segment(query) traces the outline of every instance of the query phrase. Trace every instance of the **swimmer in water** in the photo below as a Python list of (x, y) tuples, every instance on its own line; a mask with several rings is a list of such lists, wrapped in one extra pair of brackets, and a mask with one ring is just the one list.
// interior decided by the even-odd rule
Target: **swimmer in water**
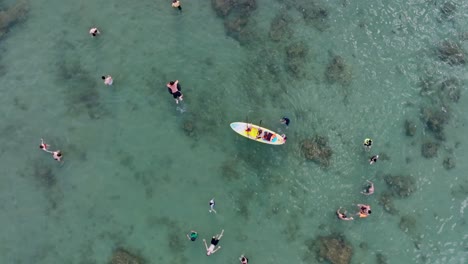
[(363, 144), (366, 151), (369, 151), (371, 149), (372, 143), (373, 142), (372, 139), (368, 138), (365, 139)]
[(371, 213), (371, 207), (368, 205), (363, 204), (359, 204), (357, 205), (360, 209), (359, 213), (356, 214), (359, 215), (360, 218), (364, 218), (368, 217)]
[(246, 257), (242, 254), (239, 259), (241, 263), (242, 264), (248, 264), (248, 258)]
[(172, 7), (177, 8), (181, 13), (182, 9), (182, 8), (179, 0), (172, 0)]
[(100, 77), (105, 81), (104, 82), (105, 85), (109, 85), (109, 86), (113, 84), (113, 78), (109, 75), (105, 76)]
[(181, 92), (181, 87), (178, 80), (174, 80), (176, 81), (171, 81), (166, 85), (170, 94), (172, 94), (174, 99), (175, 99), (177, 105), (178, 104), (180, 100), (181, 102), (183, 99), (183, 95)]
[(290, 120), (288, 117), (282, 117), (280, 120), (281, 123), (287, 125), (285, 126), (289, 126)]
[(282, 134), (281, 136), (284, 140), (285, 144), (286, 143), (287, 137), (285, 134)]
[(219, 245), (217, 249), (216, 247), (223, 235), (224, 231), (224, 228), (221, 233), (221, 234), (213, 236), (210, 243), (210, 246), (208, 247), (205, 239), (203, 239), (204, 244), (207, 252), (207, 256), (209, 256), (212, 254), (213, 254), (221, 248)]
[(52, 154), (54, 159), (60, 162), (62, 157), (63, 157), (63, 156), (60, 150), (56, 150), (58, 151), (53, 151)]
[(41, 139), (41, 143), (39, 147), (41, 149), (46, 152), (51, 153), (53, 153), (47, 149), (51, 146), (47, 144), (46, 144), (42, 138)]
[(352, 220), (353, 220), (353, 217), (349, 217), (347, 216), (347, 212), (346, 210), (342, 213), (339, 211), (343, 208), (340, 207), (336, 212), (337, 215), (339, 219), (347, 221)]
[(367, 180), (367, 181), (369, 184), (365, 189), (365, 190), (361, 192), (362, 194), (366, 195), (370, 195), (374, 193), (374, 185), (371, 181)]
[(375, 155), (371, 157), (369, 161), (369, 162), (371, 165), (377, 162), (377, 161), (379, 157), (379, 155)]
[(89, 34), (93, 36), (94, 37), (95, 37), (100, 34), (100, 31), (95, 27), (94, 27), (89, 30)]
[(198, 237), (198, 233), (195, 231), (191, 230), (190, 234), (186, 234), (187, 238), (192, 241), (195, 241)]
[(214, 198), (212, 199), (211, 199), (209, 203), (210, 207), (209, 213), (210, 211), (210, 213), (212, 212), (217, 213), (215, 209), (214, 210), (215, 202)]

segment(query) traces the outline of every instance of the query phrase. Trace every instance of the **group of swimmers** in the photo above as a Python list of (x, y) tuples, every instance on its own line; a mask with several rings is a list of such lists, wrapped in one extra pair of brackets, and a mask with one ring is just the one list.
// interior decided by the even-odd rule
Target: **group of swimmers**
[(62, 154), (60, 150), (52, 151), (49, 150), (50, 145), (46, 144), (42, 138), (41, 139), (41, 143), (39, 147), (39, 148), (48, 153), (52, 154), (53, 159), (60, 162), (62, 158)]
[[(362, 204), (357, 204), (358, 208), (359, 206), (359, 211), (356, 213), (360, 218), (364, 218), (368, 217), (371, 213), (371, 209), (370, 205)], [(365, 188), (361, 193), (365, 195), (369, 195), (373, 194), (375, 190), (373, 182), (367, 180), (367, 184)], [(344, 220), (354, 220), (354, 218), (353, 217), (348, 215), (346, 210), (343, 212), (341, 212), (342, 207), (340, 207), (336, 212), (337, 215), (339, 219)], [(373, 142), (371, 138), (366, 138), (363, 144), (366, 151), (370, 151)], [(368, 160), (371, 165), (378, 161), (379, 155), (374, 155)]]
[[(212, 236), (209, 247), (205, 239), (203, 239), (203, 241), (206, 251), (206, 255), (209, 256), (215, 253), (220, 249), (221, 249), (221, 246), (217, 246), (224, 233), (224, 229), (222, 229), (221, 233), (216, 235)], [(186, 234), (187, 239), (194, 242), (198, 239), (198, 234), (195, 230), (191, 230), (189, 234)], [(209, 205), (210, 207), (209, 212), (212, 213), (212, 212), (217, 213), (215, 209), (214, 210), (215, 205), (215, 201), (214, 198), (209, 201)], [(243, 253), (239, 258), (240, 263), (243, 264), (248, 264), (248, 259)]]

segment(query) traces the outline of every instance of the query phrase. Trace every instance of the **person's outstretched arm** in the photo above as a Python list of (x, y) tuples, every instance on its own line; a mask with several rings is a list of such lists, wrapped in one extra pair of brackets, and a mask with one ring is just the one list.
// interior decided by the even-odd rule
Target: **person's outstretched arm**
[(221, 247), (222, 246), (218, 246), (215, 250), (214, 249), (212, 253), (214, 253), (220, 249)]
[(203, 240), (206, 250), (208, 250), (208, 247), (205, 239), (203, 239)]

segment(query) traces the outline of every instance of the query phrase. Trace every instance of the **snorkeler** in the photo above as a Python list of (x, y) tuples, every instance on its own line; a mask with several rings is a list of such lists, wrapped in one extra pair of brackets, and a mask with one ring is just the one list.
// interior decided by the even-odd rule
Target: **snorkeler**
[(372, 139), (368, 138), (367, 137), (364, 141), (363, 145), (364, 145), (365, 150), (369, 151), (371, 149), (372, 143), (373, 142)]
[(41, 149), (46, 152), (51, 153), (52, 153), (52, 152), (48, 150), (48, 147), (50, 147), (50, 145), (46, 144), (42, 138), (41, 139), (41, 143), (39, 147)]
[(353, 217), (349, 217), (347, 216), (347, 212), (346, 210), (342, 213), (339, 211), (343, 208), (340, 207), (336, 212), (337, 215), (339, 219), (347, 221), (349, 220), (353, 220)]
[(287, 125), (285, 126), (289, 126), (290, 120), (288, 117), (282, 117), (280, 120), (281, 123)]
[(242, 254), (239, 259), (241, 263), (242, 264), (248, 264), (248, 258), (246, 257)]
[(169, 93), (172, 94), (177, 104), (181, 101), (183, 100), (183, 95), (181, 92), (181, 87), (178, 80), (174, 81), (170, 81), (167, 85)]
[(207, 256), (209, 256), (214, 253), (222, 247), (220, 246), (219, 245), (217, 249), (216, 247), (223, 235), (224, 231), (224, 228), (221, 233), (221, 234), (213, 236), (210, 243), (210, 246), (208, 247), (205, 239), (203, 239), (204, 244), (207, 252)]
[(215, 209), (214, 210), (215, 202), (214, 198), (212, 199), (211, 199), (209, 203), (210, 207), (209, 213), (210, 211), (210, 213), (212, 212), (217, 213)]
[(371, 185), (366, 186), (365, 190), (361, 192), (362, 194), (366, 195), (370, 195), (374, 193), (374, 185), (371, 181), (367, 180), (367, 182)]
[(172, 7), (176, 8), (180, 11), (182, 11), (182, 8), (179, 0), (172, 0)]
[(113, 78), (109, 75), (105, 76), (100, 77), (105, 81), (104, 82), (105, 85), (109, 85), (109, 86), (113, 84)]
[(198, 237), (198, 233), (195, 231), (191, 230), (190, 234), (186, 234), (187, 238), (192, 241), (195, 241)]
[(89, 30), (89, 34), (93, 36), (94, 37), (95, 37), (100, 34), (100, 30), (99, 32), (98, 28), (94, 27)]
[(376, 155), (372, 156), (369, 160), (369, 162), (372, 166), (372, 164), (376, 163), (379, 157), (379, 155)]
[(357, 205), (360, 209), (359, 213), (356, 214), (359, 215), (360, 218), (364, 218), (368, 217), (371, 213), (371, 207), (369, 205), (359, 204)]

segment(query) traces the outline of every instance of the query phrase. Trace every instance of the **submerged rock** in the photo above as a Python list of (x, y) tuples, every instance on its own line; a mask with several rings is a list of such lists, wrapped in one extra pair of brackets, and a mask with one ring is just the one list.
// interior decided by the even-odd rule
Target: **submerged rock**
[(415, 179), (411, 176), (404, 176), (396, 175), (398, 176), (386, 175), (385, 174), (384, 179), (391, 192), (393, 196), (402, 197), (407, 197), (411, 195), (416, 189), (416, 183)]
[(421, 149), (422, 156), (426, 158), (432, 158), (437, 156), (438, 146), (438, 144), (429, 141), (424, 143), (423, 142)]
[(387, 257), (381, 253), (377, 253), (376, 256), (376, 260), (377, 264), (385, 264), (389, 263), (387, 261)]
[(448, 63), (451, 65), (458, 65), (465, 64), (465, 52), (463, 48), (458, 44), (452, 41), (446, 40), (439, 44), (438, 49), (437, 47), (439, 58), (443, 61)]
[(412, 233), (414, 232), (417, 225), (416, 223), (416, 219), (414, 217), (407, 215), (400, 217), (399, 227), (400, 229), (401, 230), (406, 233)]
[(422, 111), (422, 118), (428, 129), (432, 132), (436, 139), (443, 140), (445, 140), (444, 125), (448, 123), (449, 117), (447, 111), (444, 111), (436, 109), (427, 108), (423, 108)]
[(286, 47), (287, 61), (286, 65), (289, 72), (293, 74), (296, 77), (302, 77), (303, 73), (304, 64), (305, 64), (308, 53), (308, 49), (305, 43), (306, 42), (301, 41), (292, 44)]
[(6, 10), (0, 10), (0, 38), (7, 32), (10, 27), (16, 23), (23, 21), (29, 11), (29, 7), (27, 3), (24, 1), (16, 1), (16, 4), (15, 4)]
[(333, 56), (326, 69), (325, 75), (326, 79), (329, 83), (338, 83), (344, 86), (348, 86), (351, 82), (352, 76), (351, 71), (349, 67), (345, 62), (344, 58), (336, 55), (337, 56)]
[(450, 170), (454, 168), (455, 168), (456, 163), (455, 162), (454, 158), (448, 157), (443, 160), (443, 166), (446, 170)]
[(320, 31), (325, 31), (329, 27), (328, 22), (328, 18), (329, 14), (328, 10), (324, 7), (320, 5), (315, 1), (306, 1), (301, 5), (294, 4), (297, 10), (302, 13), (303, 18), (306, 23), (313, 26)]
[(417, 128), (416, 130), (416, 126), (414, 122), (409, 120), (405, 120), (404, 126), (405, 128), (405, 132), (406, 136), (407, 136), (411, 137), (415, 135)]
[(386, 192), (385, 192), (381, 194), (378, 199), (380, 205), (382, 205), (385, 211), (393, 215), (398, 214), (398, 210), (396, 208), (393, 203), (392, 197), (392, 193)]
[(288, 39), (292, 36), (292, 31), (289, 26), (289, 23), (292, 22), (292, 18), (285, 13), (286, 12), (282, 12), (278, 14), (277, 14), (270, 24), (270, 29), (269, 34), (270, 38), (274, 41), (278, 41)]
[(112, 264), (143, 264), (145, 263), (142, 258), (139, 257), (134, 255), (123, 249), (120, 248), (115, 250), (112, 256), (111, 263)]
[(332, 155), (332, 151), (328, 144), (328, 140), (324, 137), (318, 135), (313, 138), (302, 141), (301, 146), (302, 151), (305, 155), (306, 159), (311, 160), (323, 167), (329, 167), (331, 162), (330, 160)]
[(307, 245), (310, 252), (315, 250), (317, 259), (321, 261), (325, 260), (332, 264), (347, 264), (351, 263), (353, 251), (352, 245), (342, 236), (338, 235), (331, 235), (327, 236), (320, 236), (314, 241), (310, 241)]
[(246, 43), (250, 39), (254, 37), (254, 33), (247, 29), (248, 22), (252, 12), (257, 8), (256, 0), (212, 0), (212, 7), (220, 17), (224, 18), (224, 24), (227, 35), (237, 40), (242, 44)]
[(455, 4), (456, 3), (450, 2), (452, 1), (447, 1), (440, 7), (440, 11), (442, 15), (442, 18), (447, 19), (453, 17), (454, 13), (455, 13), (457, 8)]
[(461, 89), (462, 85), (458, 79), (452, 77), (442, 82), (441, 86), (441, 90), (442, 96), (443, 96), (453, 102), (458, 102), (461, 96)]

